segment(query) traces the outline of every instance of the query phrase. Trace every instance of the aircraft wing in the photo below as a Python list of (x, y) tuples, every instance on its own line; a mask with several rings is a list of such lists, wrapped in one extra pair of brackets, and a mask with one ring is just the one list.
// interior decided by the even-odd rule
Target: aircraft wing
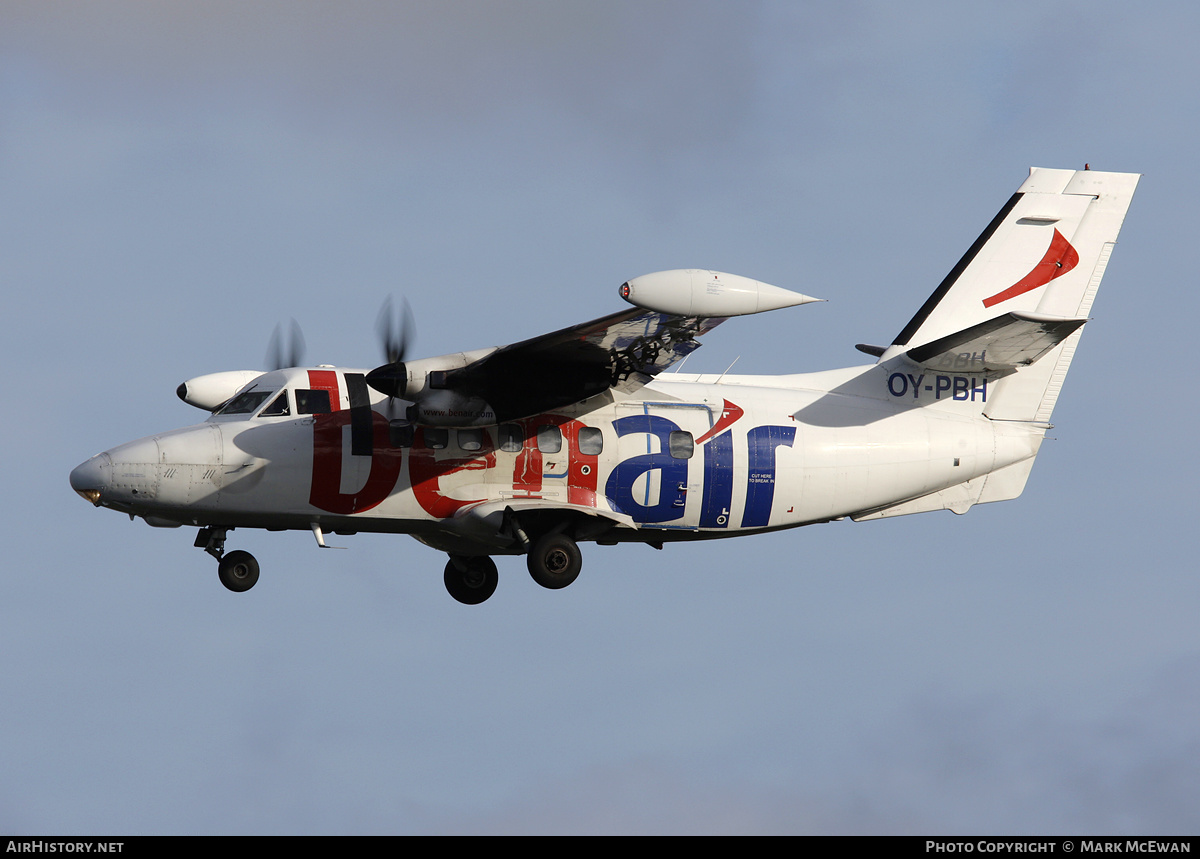
[(484, 400), (494, 409), (497, 420), (512, 420), (576, 403), (612, 389), (629, 394), (649, 382), (653, 377), (701, 346), (697, 339), (724, 321), (725, 317), (681, 316), (638, 308), (634, 308), (500, 348), (466, 366), (444, 372), (437, 386)]
[(611, 391), (632, 393), (699, 347), (698, 338), (729, 318), (804, 304), (820, 300), (741, 276), (709, 270), (679, 269), (639, 276), (624, 283), (618, 292), (634, 308), (500, 348), (409, 362), (394, 359), (366, 375), (366, 384), (390, 398), (408, 398), (414, 402), (418, 415), (448, 426), (463, 420), (467, 425), (514, 420), (568, 406)]

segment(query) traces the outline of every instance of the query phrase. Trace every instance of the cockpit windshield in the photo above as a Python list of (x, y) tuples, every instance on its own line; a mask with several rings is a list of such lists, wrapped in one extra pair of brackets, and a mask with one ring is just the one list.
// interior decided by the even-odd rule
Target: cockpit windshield
[(269, 389), (265, 390), (251, 389), (236, 396), (214, 414), (223, 416), (249, 414), (257, 410), (274, 392)]

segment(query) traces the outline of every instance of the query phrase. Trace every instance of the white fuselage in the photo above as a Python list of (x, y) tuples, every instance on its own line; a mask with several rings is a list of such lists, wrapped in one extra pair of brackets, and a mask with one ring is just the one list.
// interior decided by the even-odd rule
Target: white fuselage
[[(287, 415), (214, 415), (202, 424), (141, 439), (100, 454), (83, 465), (100, 491), (98, 503), (144, 517), (152, 524), (412, 533), (431, 545), (459, 552), (503, 553), (513, 548), (497, 541), (496, 526), (503, 508), (572, 510), (595, 518), (598, 541), (714, 538), (863, 515), (966, 483), (1036, 455), (1046, 427), (1023, 422), (992, 421), (982, 415), (987, 387), (975, 380), (898, 378), (893, 369), (876, 365), (813, 374), (767, 377), (661, 376), (631, 399), (602, 398), (507, 424), (469, 429), (413, 427), (396, 432), (386, 416), (397, 407), (374, 395), (369, 417), (348, 407), (346, 375), (362, 371), (335, 369), (277, 371), (260, 377), (260, 387), (288, 391)], [(331, 413), (300, 415), (295, 391), (319, 386), (331, 392)], [(370, 435), (369, 452), (354, 444), (355, 432)]]

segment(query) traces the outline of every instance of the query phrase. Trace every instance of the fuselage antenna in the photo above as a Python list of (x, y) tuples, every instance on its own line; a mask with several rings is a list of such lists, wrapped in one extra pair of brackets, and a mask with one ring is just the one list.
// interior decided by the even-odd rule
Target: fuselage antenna
[(734, 360), (721, 375), (714, 384), (720, 384), (725, 375), (729, 374), (728, 373), (740, 358), (739, 354)]

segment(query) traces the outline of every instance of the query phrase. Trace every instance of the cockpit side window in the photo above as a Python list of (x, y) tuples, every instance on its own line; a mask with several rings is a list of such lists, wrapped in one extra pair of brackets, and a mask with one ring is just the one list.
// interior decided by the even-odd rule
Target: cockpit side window
[(331, 413), (331, 409), (329, 391), (316, 389), (296, 389), (296, 402), (298, 414), (324, 414)]
[(269, 390), (261, 390), (253, 389), (237, 395), (215, 414), (222, 415), (252, 414), (273, 392)]
[(287, 390), (285, 389), (267, 406), (261, 411), (260, 416), (286, 416), (290, 415), (290, 410)]

